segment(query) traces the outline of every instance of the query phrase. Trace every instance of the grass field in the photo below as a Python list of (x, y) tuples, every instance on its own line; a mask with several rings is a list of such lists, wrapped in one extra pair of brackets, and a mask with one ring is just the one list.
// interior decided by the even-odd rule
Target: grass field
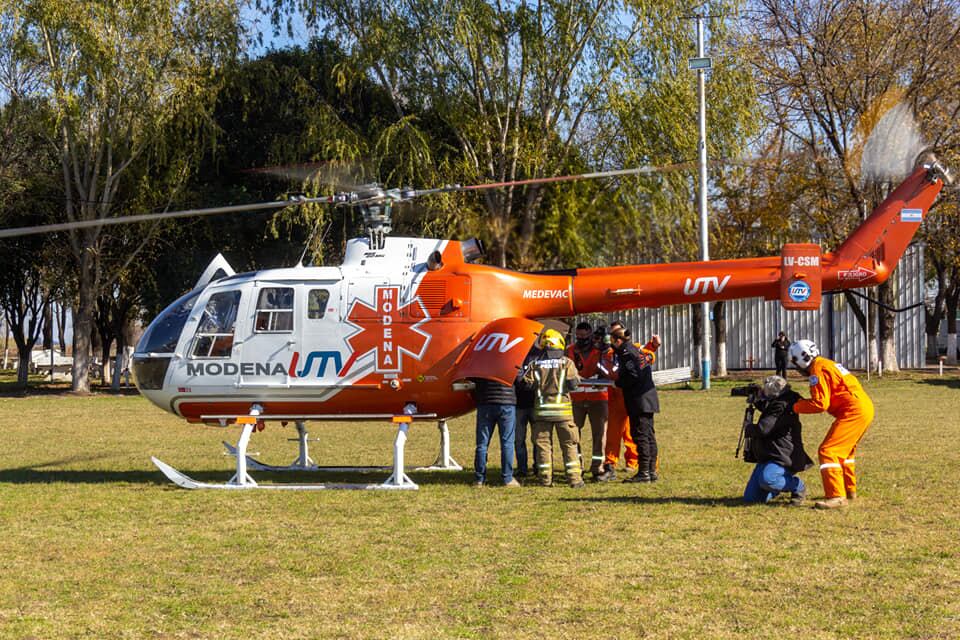
[[(0, 638), (774, 638), (960, 638), (960, 446), (960, 380), (888, 378), (865, 385), (877, 404), (877, 418), (858, 452), (862, 497), (845, 512), (825, 512), (785, 506), (741, 506), (738, 499), (751, 467), (733, 458), (743, 407), (742, 399), (728, 397), (729, 382), (707, 393), (682, 390), (661, 392), (664, 411), (657, 419), (663, 478), (657, 485), (590, 484), (585, 488), (472, 489), (472, 473), (413, 474), (420, 492), (191, 492), (170, 486), (148, 461), (152, 453), (199, 479), (226, 480), (232, 472), (218, 441), (237, 437), (237, 430), (185, 425), (134, 395), (0, 397)], [(328, 464), (388, 464), (394, 432), (388, 424), (312, 425), (313, 456)], [(294, 457), (293, 429), (270, 425), (250, 446), (262, 459), (284, 464)], [(430, 463), (436, 455), (436, 428), (415, 424), (406, 452), (409, 465)], [(451, 422), (455, 458), (472, 467), (473, 415)], [(805, 423), (807, 449), (813, 456), (829, 420), (817, 415)], [(804, 474), (815, 497), (822, 490), (815, 469)]]

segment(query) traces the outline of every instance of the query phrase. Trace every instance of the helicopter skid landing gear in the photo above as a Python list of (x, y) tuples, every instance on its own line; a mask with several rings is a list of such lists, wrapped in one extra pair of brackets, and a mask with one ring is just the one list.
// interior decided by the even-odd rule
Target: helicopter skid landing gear
[[(303, 421), (297, 421), (296, 426), (298, 434), (298, 456), (290, 465), (280, 466), (266, 464), (248, 455), (246, 459), (248, 468), (257, 471), (280, 472), (304, 472), (327, 471), (364, 471), (374, 469), (383, 470), (387, 467), (352, 468), (348, 467), (319, 467), (309, 455), (308, 439), (309, 435)], [(236, 456), (238, 448), (223, 440), (227, 455)]]
[[(399, 416), (394, 418), (394, 422), (398, 424), (398, 431), (394, 445), (394, 457), (393, 472), (389, 478), (381, 484), (335, 483), (300, 484), (258, 484), (247, 472), (247, 468), (260, 468), (268, 471), (276, 469), (259, 463), (247, 456), (246, 451), (251, 435), (256, 427), (258, 411), (254, 408), (249, 416), (242, 416), (236, 421), (243, 425), (236, 447), (226, 446), (236, 459), (236, 472), (229, 482), (221, 484), (199, 482), (154, 457), (150, 459), (168, 479), (178, 486), (189, 489), (260, 489), (285, 490), (362, 489), (415, 490), (419, 488), (404, 472), (404, 452), (410, 420), (408, 416)], [(307, 454), (306, 445), (306, 431), (298, 421), (298, 431), (301, 443), (300, 456), (291, 466), (279, 468), (279, 470), (296, 470), (295, 465), (306, 462), (301, 470), (319, 470)]]
[(450, 436), (448, 427), (445, 420), (438, 421), (438, 428), (440, 432), (440, 451), (436, 460), (433, 464), (427, 467), (419, 467), (414, 470), (418, 471), (459, 471), (464, 468), (451, 456), (450, 449)]

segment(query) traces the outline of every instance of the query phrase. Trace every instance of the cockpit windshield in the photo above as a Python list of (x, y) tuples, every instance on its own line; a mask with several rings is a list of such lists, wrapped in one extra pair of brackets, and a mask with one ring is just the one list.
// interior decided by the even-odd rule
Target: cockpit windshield
[(198, 297), (204, 289), (198, 288), (186, 294), (174, 302), (158, 315), (146, 330), (137, 347), (137, 353), (171, 354), (175, 352), (181, 333)]

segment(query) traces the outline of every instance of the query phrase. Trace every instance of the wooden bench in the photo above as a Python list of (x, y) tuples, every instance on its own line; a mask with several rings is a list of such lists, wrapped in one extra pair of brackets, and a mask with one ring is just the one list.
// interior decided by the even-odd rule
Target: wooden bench
[(653, 377), (655, 385), (660, 386), (692, 381), (693, 376), (691, 366), (660, 370), (654, 370)]
[(68, 356), (62, 356), (59, 352), (54, 351), (52, 357), (52, 368), (51, 365), (51, 354), (50, 350), (32, 351), (30, 366), (35, 373), (44, 373), (49, 374), (51, 368), (57, 373), (68, 373), (72, 370), (73, 358)]

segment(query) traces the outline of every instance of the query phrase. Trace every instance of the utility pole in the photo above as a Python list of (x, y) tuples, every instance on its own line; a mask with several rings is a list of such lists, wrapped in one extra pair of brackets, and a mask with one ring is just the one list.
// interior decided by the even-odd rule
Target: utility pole
[[(707, 209), (707, 163), (706, 130), (705, 79), (706, 70), (712, 68), (712, 59), (704, 56), (704, 19), (713, 16), (695, 15), (697, 38), (697, 57), (689, 60), (689, 68), (697, 70), (699, 113), (699, 196), (701, 261), (709, 261), (709, 243)], [(708, 302), (702, 302), (702, 325), (701, 388), (705, 390), (710, 389), (711, 361), (711, 329), (710, 306)]]

